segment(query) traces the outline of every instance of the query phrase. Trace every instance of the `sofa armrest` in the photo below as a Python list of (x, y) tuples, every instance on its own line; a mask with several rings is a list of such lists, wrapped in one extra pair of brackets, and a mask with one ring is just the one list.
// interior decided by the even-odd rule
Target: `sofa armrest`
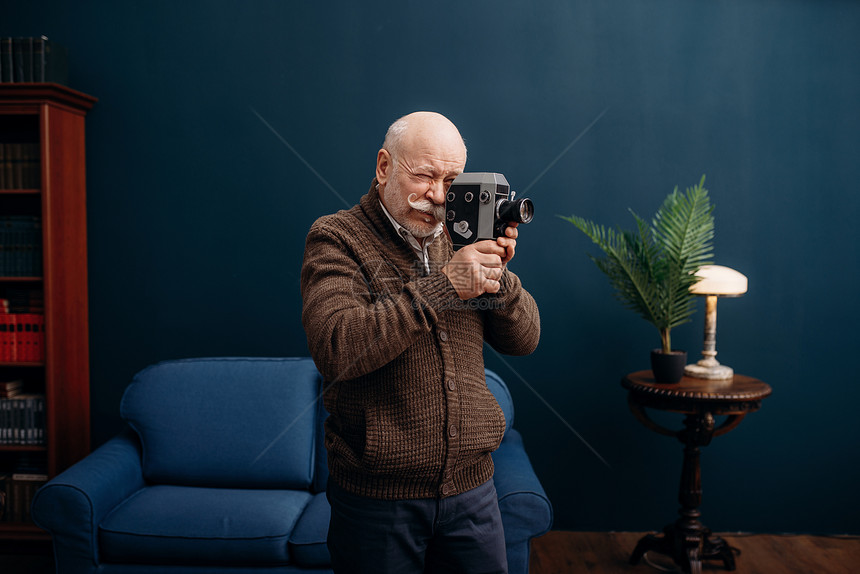
[(522, 542), (544, 534), (551, 528), (553, 517), (552, 506), (533, 469), (524, 447), (521, 435), (512, 428), (506, 434), (500, 446), (493, 454), (495, 468), (494, 481), (504, 525), (507, 544)]
[(53, 535), (56, 553), (81, 564), (87, 563), (94, 565), (97, 560), (98, 524), (119, 503), (144, 486), (141, 464), (141, 450), (138, 438), (129, 428), (103, 445), (85, 458), (52, 479), (37, 492), (32, 503), (32, 515), (35, 523)]

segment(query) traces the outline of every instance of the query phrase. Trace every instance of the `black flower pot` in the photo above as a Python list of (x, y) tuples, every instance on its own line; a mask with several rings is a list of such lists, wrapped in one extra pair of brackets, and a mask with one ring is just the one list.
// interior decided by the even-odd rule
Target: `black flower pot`
[(687, 360), (687, 355), (686, 351), (682, 351), (674, 350), (668, 353), (663, 353), (661, 349), (656, 349), (651, 351), (651, 364), (656, 383), (669, 384), (675, 384), (679, 382), (683, 376)]

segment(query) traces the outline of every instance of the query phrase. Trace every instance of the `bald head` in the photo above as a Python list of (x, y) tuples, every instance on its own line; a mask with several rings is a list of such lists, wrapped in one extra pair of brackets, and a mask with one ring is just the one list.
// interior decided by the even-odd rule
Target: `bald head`
[(436, 112), (420, 111), (403, 116), (389, 127), (382, 147), (397, 158), (404, 150), (415, 149), (425, 149), (431, 145), (444, 146), (450, 149), (462, 147), (462, 157), (464, 164), (466, 159), (466, 146), (456, 126), (446, 117)]

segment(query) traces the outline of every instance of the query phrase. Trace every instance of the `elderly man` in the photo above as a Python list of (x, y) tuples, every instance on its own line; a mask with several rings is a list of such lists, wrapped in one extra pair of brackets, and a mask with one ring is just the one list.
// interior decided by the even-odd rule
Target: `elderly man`
[(443, 115), (419, 111), (399, 119), (389, 129), (376, 161), (376, 176), (367, 194), (353, 208), (318, 219), (308, 233), (302, 271), (303, 321), (311, 354), (325, 380), (326, 438), (330, 476), (327, 492), (332, 509), (328, 543), (335, 572), (409, 573), (436, 572), (507, 572), (504, 537), (493, 480), (492, 454), (504, 434), (505, 419), (484, 378), (483, 341), (506, 354), (528, 354), (536, 348), (540, 331), (537, 305), (507, 266), (515, 252), (517, 229), (509, 226), (505, 237), (478, 242), (454, 252), (442, 224), (447, 189), (466, 164), (466, 148), (457, 128)]

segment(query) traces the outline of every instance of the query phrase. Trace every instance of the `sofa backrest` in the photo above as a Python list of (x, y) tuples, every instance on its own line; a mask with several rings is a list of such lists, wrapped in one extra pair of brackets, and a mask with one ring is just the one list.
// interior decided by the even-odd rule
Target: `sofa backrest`
[[(215, 487), (308, 489), (315, 492), (324, 491), (328, 477), (323, 424), (326, 414), (321, 397), (322, 380), (311, 358), (232, 358), (187, 359), (161, 362), (140, 371), (126, 390), (121, 403), (121, 415), (137, 433), (142, 443), (144, 478), (151, 483)], [(506, 431), (512, 427), (514, 416), (513, 402), (507, 386), (497, 374), (487, 368), (485, 381), (505, 414)]]
[(143, 445), (143, 470), (145, 479), (153, 483), (219, 487), (314, 489), (314, 476), (318, 469), (320, 419), (324, 414), (321, 397), (321, 378), (310, 358), (216, 358), (167, 361), (148, 367), (136, 375), (124, 394), (121, 405), (121, 415), (138, 434)]

